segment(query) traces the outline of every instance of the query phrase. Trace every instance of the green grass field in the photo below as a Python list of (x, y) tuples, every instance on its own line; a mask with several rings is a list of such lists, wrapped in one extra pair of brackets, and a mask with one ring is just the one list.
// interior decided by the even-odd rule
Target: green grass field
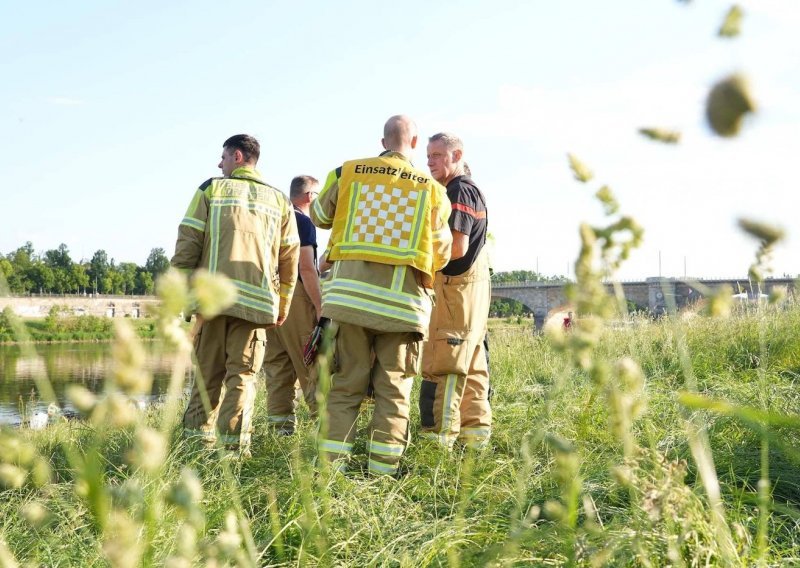
[[(263, 384), (259, 394), (252, 459), (221, 459), (215, 451), (193, 449), (180, 439), (177, 423), (181, 408), (153, 409), (124, 426), (108, 425), (116, 419), (66, 422), (39, 432), (2, 432), (0, 477), (8, 487), (0, 493), (0, 566), (19, 564), (58, 566), (218, 565), (389, 566), (629, 566), (800, 565), (800, 307), (739, 313), (726, 320), (701, 317), (638, 321), (603, 333), (594, 356), (612, 369), (623, 356), (639, 362), (645, 380), (600, 380), (570, 364), (568, 351), (554, 349), (546, 337), (533, 335), (524, 323), (493, 322), (491, 336), (494, 431), (490, 449), (478, 454), (458, 449), (450, 454), (417, 440), (413, 432), (420, 422), (414, 407), (411, 442), (400, 479), (367, 476), (362, 434), (351, 469), (346, 475), (334, 474), (315, 460), (315, 430), (302, 409), (303, 423), (294, 438), (274, 437), (266, 428)], [(160, 436), (143, 437), (144, 423), (166, 434), (162, 460)], [(706, 397), (693, 400), (685, 391)], [(371, 410), (364, 408), (362, 427)]]

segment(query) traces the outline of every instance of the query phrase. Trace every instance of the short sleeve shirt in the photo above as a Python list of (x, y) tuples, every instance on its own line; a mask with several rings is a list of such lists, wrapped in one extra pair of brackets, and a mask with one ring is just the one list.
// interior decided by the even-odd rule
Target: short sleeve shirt
[(469, 246), (465, 255), (461, 258), (450, 261), (441, 272), (447, 276), (457, 276), (467, 271), (477, 258), (485, 243), (487, 230), (487, 212), (485, 199), (483, 194), (470, 178), (466, 176), (459, 176), (450, 181), (445, 188), (452, 207), (449, 223), (450, 229), (468, 235)]
[(317, 262), (317, 249), (316, 228), (309, 217), (296, 208), (294, 210), (296, 218), (297, 229), (301, 247), (306, 246), (313, 246), (313, 255), (315, 266)]

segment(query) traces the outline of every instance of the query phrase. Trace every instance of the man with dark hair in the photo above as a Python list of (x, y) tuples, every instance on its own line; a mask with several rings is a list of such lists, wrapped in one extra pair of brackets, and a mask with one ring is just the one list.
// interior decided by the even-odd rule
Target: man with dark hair
[(295, 217), (288, 199), (278, 190), (265, 183), (255, 168), (259, 154), (259, 142), (249, 135), (236, 135), (225, 141), (219, 166), (224, 177), (209, 179), (198, 188), (180, 225), (176, 249), (170, 264), (190, 274), (199, 268), (227, 276), (237, 289), (238, 295), (235, 304), (207, 322), (198, 314), (199, 331), (194, 340), (198, 371), (183, 420), (185, 437), (200, 439), (212, 445), (217, 439), (229, 449), (249, 450), (256, 375), (264, 359), (267, 326), (282, 324), (286, 318), (297, 276), (299, 245)]
[(436, 276), (434, 287), (437, 300), (430, 321), (430, 332), (423, 351), (423, 379), (420, 392), (421, 437), (435, 440), (450, 448), (457, 438), (470, 447), (483, 448), (489, 441), (492, 417), (489, 399), (488, 359), (485, 344), (489, 308), (491, 296), (488, 254), (484, 247), (487, 231), (487, 210), (484, 196), (466, 172), (462, 141), (452, 134), (438, 133), (431, 137), (427, 148), (428, 164), (432, 176), (445, 186), (452, 208), (449, 223), (453, 237), (451, 260)]
[(433, 276), (448, 260), (451, 240), (447, 222), (450, 210), (443, 187), (411, 164), (410, 157), (417, 143), (416, 124), (407, 116), (393, 116), (386, 122), (382, 143), (385, 151), (378, 156), (349, 161), (330, 173), (318, 198), (311, 208), (312, 220), (319, 228), (332, 228), (328, 257), (333, 263), (330, 278), (323, 285), (323, 315), (331, 319), (334, 350), (334, 367), (327, 402), (328, 433), (319, 440), (320, 455), (343, 470), (353, 450), (359, 409), (371, 382), (374, 388), (375, 406), (368, 432), (368, 468), (371, 473), (395, 475), (408, 441), (408, 422), (411, 387), (418, 370), (420, 344), (427, 330), (431, 307), (430, 288)]
[(267, 389), (268, 422), (278, 433), (286, 435), (294, 433), (296, 421), (296, 402), (295, 385), (299, 381), (307, 405), (312, 415), (316, 415), (316, 366), (306, 366), (303, 359), (303, 349), (321, 314), (321, 294), (319, 274), (317, 267), (317, 249), (316, 230), (309, 216), (310, 204), (318, 193), (319, 180), (307, 175), (295, 177), (291, 183), (289, 196), (294, 209), (300, 242), (299, 273), (299, 283), (295, 288), (288, 317), (282, 326), (267, 331), (267, 351), (265, 362)]

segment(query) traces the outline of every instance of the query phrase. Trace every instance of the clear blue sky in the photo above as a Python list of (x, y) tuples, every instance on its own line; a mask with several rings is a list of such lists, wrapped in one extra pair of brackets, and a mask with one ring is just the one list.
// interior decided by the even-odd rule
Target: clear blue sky
[[(0, 132), (0, 162), (3, 174), (0, 253), (7, 253), (30, 239), (39, 252), (66, 242), (74, 259), (88, 258), (100, 247), (116, 260), (143, 263), (151, 248), (162, 247), (172, 254), (177, 226), (197, 185), (217, 173), (221, 142), (233, 133), (252, 133), (263, 143), (259, 169), (269, 183), (285, 190), (293, 176), (304, 172), (320, 179), (344, 160), (378, 153), (384, 119), (399, 112), (415, 117), (423, 137), (447, 129), (462, 136), (475, 179), (487, 195), (496, 270), (536, 269), (546, 274), (564, 274), (577, 255), (579, 220), (600, 221), (600, 208), (590, 196), (602, 183), (611, 185), (623, 207), (646, 227), (645, 245), (619, 274), (626, 279), (658, 275), (660, 251), (663, 275), (688, 276), (744, 276), (756, 246), (735, 228), (736, 217), (747, 215), (784, 226), (790, 237), (774, 256), (776, 273), (800, 274), (797, 162), (800, 141), (800, 2), (772, 0), (744, 1), (743, 35), (734, 41), (716, 38), (716, 30), (731, 2), (702, 0), (685, 3), (674, 0), (445, 2), (428, 0), (397, 3), (353, 2), (145, 2), (3, 3), (0, 7)], [(737, 140), (719, 140), (703, 124), (703, 101), (710, 84), (732, 70), (747, 73), (760, 108)], [(681, 129), (683, 142), (675, 148), (649, 142), (635, 132), (641, 125)], [(564, 154), (574, 152), (596, 171), (596, 180), (587, 187), (573, 181)], [(415, 162), (426, 169), (423, 144)]]

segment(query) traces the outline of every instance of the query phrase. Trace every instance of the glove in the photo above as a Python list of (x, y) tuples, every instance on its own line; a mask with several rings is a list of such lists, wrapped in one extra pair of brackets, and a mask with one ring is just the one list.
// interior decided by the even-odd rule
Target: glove
[(303, 359), (306, 366), (310, 366), (315, 362), (320, 345), (321, 345), (325, 330), (328, 326), (330, 322), (330, 319), (325, 317), (321, 317), (311, 334), (303, 350)]

